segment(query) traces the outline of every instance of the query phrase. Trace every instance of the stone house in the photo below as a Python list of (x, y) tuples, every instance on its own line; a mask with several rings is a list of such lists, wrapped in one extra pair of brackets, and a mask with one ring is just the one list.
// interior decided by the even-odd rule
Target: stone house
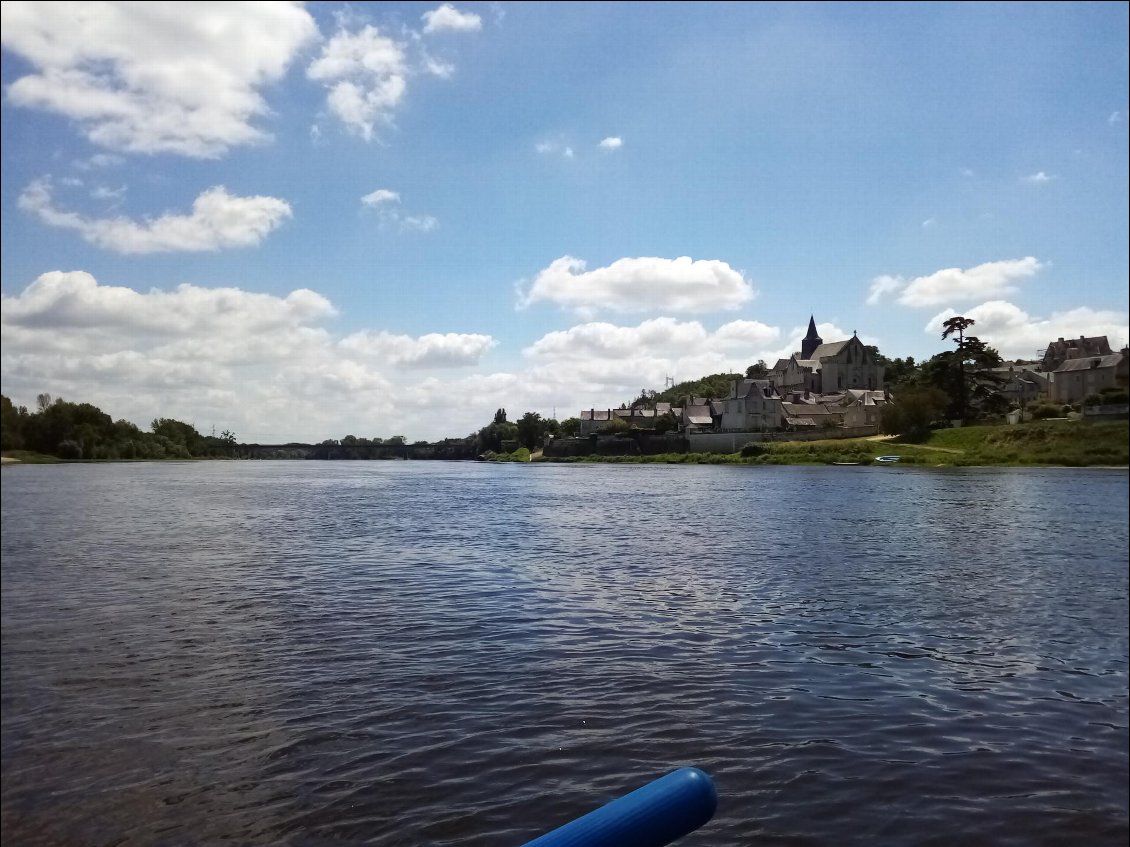
[(1036, 372), (1037, 364), (1027, 365), (1019, 362), (994, 368), (991, 371), (1005, 381), (996, 390), (1007, 398), (1011, 404), (1023, 407), (1039, 398), (1048, 394), (1050, 382), (1047, 374)]
[(1081, 403), (1086, 397), (1099, 393), (1102, 389), (1112, 387), (1127, 387), (1130, 370), (1130, 352), (1126, 347), (1118, 353), (1082, 358), (1071, 358), (1063, 361), (1051, 375), (1049, 396), (1053, 403), (1070, 404)]
[(784, 423), (780, 397), (768, 379), (744, 379), (734, 381), (729, 397), (721, 402), (721, 412), (720, 428), (724, 431), (755, 432), (774, 431), (783, 427)]
[(1100, 357), (1114, 354), (1106, 336), (1090, 337), (1081, 336), (1077, 339), (1065, 339), (1061, 337), (1056, 341), (1049, 344), (1045, 351), (1039, 370), (1046, 373), (1053, 373), (1066, 361), (1072, 359)]

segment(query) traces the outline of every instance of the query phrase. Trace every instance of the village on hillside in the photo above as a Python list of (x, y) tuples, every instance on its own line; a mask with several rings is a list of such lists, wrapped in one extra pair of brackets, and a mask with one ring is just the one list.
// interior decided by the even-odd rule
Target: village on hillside
[[(800, 349), (787, 359), (780, 359), (759, 378), (734, 378), (727, 397), (686, 396), (681, 402), (637, 403), (622, 408), (581, 410), (579, 436), (586, 437), (628, 427), (642, 432), (657, 431), (658, 421), (673, 421), (677, 432), (687, 438), (691, 451), (735, 451), (750, 442), (784, 437), (793, 440), (861, 437), (880, 433), (881, 408), (897, 402), (897, 392), (887, 379), (885, 360), (854, 335), (849, 339), (826, 342), (819, 336), (812, 316)], [(1040, 360), (1004, 363), (992, 368), (994, 388), (1012, 410), (1008, 419), (1015, 423), (1023, 418), (1025, 409), (1040, 403), (1080, 407), (1080, 414), (1087, 412), (1084, 402), (1107, 389), (1126, 388), (1130, 371), (1130, 350), (1112, 351), (1106, 336), (1050, 341)]]

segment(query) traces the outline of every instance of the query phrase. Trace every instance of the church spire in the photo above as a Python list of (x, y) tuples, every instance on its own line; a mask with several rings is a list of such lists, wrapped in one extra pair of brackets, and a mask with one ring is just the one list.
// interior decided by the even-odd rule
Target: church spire
[(811, 358), (812, 353), (823, 343), (823, 339), (818, 335), (814, 320), (814, 316), (810, 316), (810, 321), (806, 337), (802, 340), (801, 358), (806, 360)]

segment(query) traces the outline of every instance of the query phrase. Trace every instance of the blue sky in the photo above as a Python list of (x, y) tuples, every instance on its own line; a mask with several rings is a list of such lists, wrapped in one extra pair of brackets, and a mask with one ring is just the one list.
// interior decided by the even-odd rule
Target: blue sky
[(642, 389), (775, 359), (795, 350), (811, 313), (827, 342), (857, 333), (889, 356), (925, 358), (942, 349), (939, 323), (955, 312), (975, 318), (977, 333), (1009, 357), (1031, 357), (1055, 337), (1106, 334), (1117, 348), (1128, 338), (1128, 17), (1126, 4), (351, 3), (155, 4), (4, 2), (2, 34), (2, 387), (17, 404), (33, 405), (39, 391), (91, 403), (143, 425), (160, 414), (261, 441), (403, 434), (412, 440), (462, 436), (487, 423), (497, 407), (564, 417), (630, 400)]

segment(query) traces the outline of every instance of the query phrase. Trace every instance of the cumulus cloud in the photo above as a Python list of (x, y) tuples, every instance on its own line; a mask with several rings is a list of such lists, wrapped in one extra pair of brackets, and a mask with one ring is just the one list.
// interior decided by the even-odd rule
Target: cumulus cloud
[(385, 189), (377, 189), (361, 198), (362, 204), (372, 208), (375, 208), (388, 203), (399, 203), (400, 197), (398, 192)]
[(483, 24), (478, 14), (461, 12), (450, 4), (445, 3), (434, 10), (425, 12), (420, 18), (426, 23), (422, 31), (427, 34), (444, 31), (470, 32), (481, 30)]
[(1033, 174), (1022, 177), (1022, 181), (1031, 184), (1043, 184), (1053, 180), (1054, 176), (1048, 174), (1041, 170)]
[(599, 144), (602, 149), (613, 150), (620, 149), (623, 145), (623, 140), (619, 137), (610, 136), (603, 139)]
[(169, 153), (198, 158), (217, 158), (233, 147), (264, 142), (271, 136), (251, 123), (270, 111), (259, 90), (280, 79), (297, 51), (318, 36), (315, 21), (299, 4), (282, 2), (145, 4), (143, 11), (129, 2), (4, 2), (0, 8), (0, 37), (3, 47), (19, 55), (33, 67), (32, 72), (15, 80), (7, 89), (8, 100), (17, 106), (54, 112), (76, 122), (91, 142), (101, 147), (126, 153)]
[(580, 409), (615, 407), (637, 395), (641, 387), (661, 389), (666, 378), (689, 379), (712, 373), (733, 373), (738, 379), (747, 367), (760, 359), (775, 362), (774, 347), (780, 343), (781, 329), (750, 320), (733, 321), (711, 331), (697, 321), (680, 321), (667, 316), (644, 321), (631, 327), (604, 322), (591, 322), (546, 334), (522, 351), (529, 365), (526, 375), (530, 385), (551, 387), (559, 418), (577, 415)]
[(76, 231), (87, 241), (101, 248), (124, 254), (146, 254), (164, 252), (214, 251), (224, 248), (255, 246), (292, 215), (289, 204), (277, 198), (263, 196), (241, 197), (228, 194), (224, 186), (216, 186), (200, 194), (194, 202), (191, 214), (181, 215), (171, 213), (140, 223), (125, 217), (92, 218), (58, 208), (54, 204), (49, 180), (36, 180), (20, 194), (18, 205), (47, 225)]
[(900, 276), (882, 275), (872, 280), (867, 304), (875, 305), (888, 295), (901, 290), (898, 301), (904, 305), (919, 307), (937, 305), (950, 300), (966, 300), (1016, 291), (1016, 282), (1033, 276), (1046, 266), (1034, 257), (985, 263), (968, 269), (950, 268), (939, 270), (929, 275), (907, 280)]
[(403, 231), (410, 231), (429, 232), (435, 229), (439, 223), (435, 217), (430, 215), (414, 215), (403, 213), (399, 207), (400, 201), (400, 193), (386, 189), (378, 189), (361, 198), (362, 205), (375, 210), (383, 227), (393, 226)]
[(320, 55), (307, 69), (307, 78), (324, 83), (327, 89), (327, 107), (350, 131), (369, 141), (375, 137), (377, 127), (391, 123), (394, 110), (403, 97), (407, 86), (408, 65), (404, 46), (393, 39), (381, 34), (377, 26), (367, 25), (357, 32), (341, 30), (326, 43)]
[(518, 307), (523, 308), (540, 301), (547, 301), (585, 313), (603, 310), (626, 312), (662, 311), (699, 313), (736, 309), (756, 296), (753, 286), (741, 273), (720, 260), (693, 260), (687, 256), (671, 259), (653, 257), (623, 258), (607, 266), (588, 271), (585, 260), (563, 255), (541, 271), (525, 291), (519, 290)]
[(480, 360), (496, 343), (492, 337), (484, 334), (432, 333), (418, 337), (366, 331), (350, 335), (338, 342), (341, 349), (394, 365), (414, 367), (460, 367), (478, 364)]
[(265, 441), (319, 440), (351, 433), (369, 437), (399, 434), (431, 439), (464, 434), (482, 426), (509, 396), (534, 404), (539, 397), (553, 403), (551, 387), (524, 387), (520, 375), (468, 373), (497, 342), (487, 334), (451, 332), (411, 336), (366, 329), (338, 339), (327, 324), (338, 313), (330, 301), (312, 290), (300, 289), (281, 296), (231, 288), (207, 288), (190, 285), (144, 291), (100, 283), (87, 272), (45, 273), (16, 295), (0, 298), (0, 367), (5, 393), (17, 403), (31, 404), (39, 391), (96, 404), (115, 417), (126, 417), (144, 426), (157, 415), (233, 429), (241, 439)]
[(902, 278), (888, 275), (883, 275), (874, 278), (869, 289), (869, 295), (866, 301), (868, 305), (876, 305), (887, 295), (903, 288), (906, 282)]
[[(992, 300), (960, 312), (962, 316), (975, 320), (975, 325), (968, 331), (998, 350), (1004, 358), (1036, 359), (1038, 351), (1047, 347), (1048, 343), (1059, 338), (1106, 335), (1112, 348), (1116, 350), (1126, 345), (1130, 336), (1128, 314), (1081, 307), (1062, 312), (1057, 312), (1046, 318), (1031, 315), (1016, 305), (1004, 300)], [(945, 321), (959, 313), (951, 308), (947, 308), (932, 318), (925, 327), (926, 332), (940, 336)]]

